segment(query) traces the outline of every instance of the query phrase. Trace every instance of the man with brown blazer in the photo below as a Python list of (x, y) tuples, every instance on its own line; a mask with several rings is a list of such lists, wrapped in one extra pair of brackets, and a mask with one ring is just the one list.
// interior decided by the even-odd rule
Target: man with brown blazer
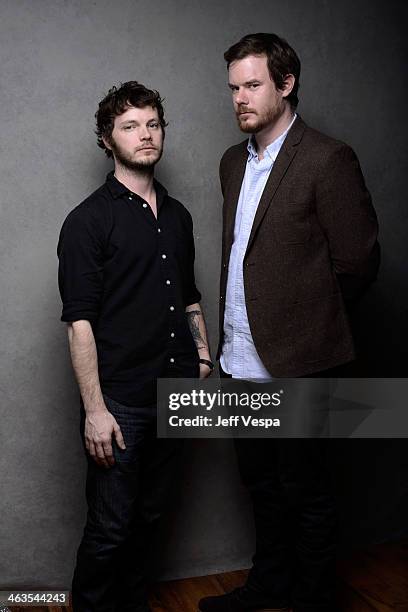
[[(244, 379), (269, 379), (276, 377), (331, 376), (355, 356), (346, 307), (357, 299), (376, 277), (379, 263), (378, 229), (376, 217), (356, 156), (350, 147), (308, 127), (296, 113), (300, 68), (299, 58), (287, 42), (274, 34), (247, 35), (225, 52), (234, 107), (240, 129), (250, 135), (248, 139), (226, 151), (220, 163), (220, 178), (224, 197), (219, 350), (221, 375)], [(335, 513), (322, 439), (252, 440), (236, 439), (235, 444), (241, 476), (252, 499), (256, 532), (256, 551), (246, 584), (229, 594), (201, 599), (199, 609), (203, 612), (246, 612), (262, 610), (290, 610), (297, 612), (330, 612), (334, 610)]]

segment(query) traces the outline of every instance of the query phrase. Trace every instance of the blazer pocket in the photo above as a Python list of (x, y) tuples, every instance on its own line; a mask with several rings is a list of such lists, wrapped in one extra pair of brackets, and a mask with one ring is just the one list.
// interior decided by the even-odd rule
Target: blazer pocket
[(289, 202), (282, 206), (279, 210), (275, 209), (273, 215), (273, 227), (274, 233), (278, 241), (283, 244), (304, 244), (310, 239), (311, 233), (310, 203)]

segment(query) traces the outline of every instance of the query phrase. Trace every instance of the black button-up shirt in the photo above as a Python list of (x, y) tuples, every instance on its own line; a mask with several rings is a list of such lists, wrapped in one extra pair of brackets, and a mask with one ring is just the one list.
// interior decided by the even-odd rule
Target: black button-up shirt
[(99, 375), (102, 391), (110, 397), (126, 405), (135, 406), (154, 402), (156, 378), (163, 375), (190, 376), (197, 370), (199, 356), (187, 322), (185, 307), (200, 301), (201, 296), (195, 285), (193, 228), (191, 215), (181, 203), (169, 196), (165, 188), (155, 180), (157, 220), (148, 204), (118, 181), (111, 172), (103, 185), (70, 213), (63, 224), (58, 244), (59, 268), (59, 287), (63, 305), (61, 321), (90, 320), (97, 345)]

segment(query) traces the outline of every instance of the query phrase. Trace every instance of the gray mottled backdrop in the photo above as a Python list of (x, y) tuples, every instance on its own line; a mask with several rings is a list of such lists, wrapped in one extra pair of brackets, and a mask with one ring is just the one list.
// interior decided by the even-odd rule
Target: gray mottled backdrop
[[(95, 144), (93, 117), (98, 102), (111, 85), (132, 78), (158, 89), (166, 99), (168, 126), (165, 153), (157, 175), (190, 210), (194, 218), (197, 252), (197, 274), (213, 345), (216, 341), (217, 295), (221, 221), (217, 163), (224, 149), (241, 138), (233, 117), (222, 54), (226, 47), (250, 31), (276, 31), (294, 45), (302, 60), (300, 113), (308, 123), (352, 145), (358, 154), (380, 218), (383, 263), (379, 280), (360, 308), (356, 323), (366, 370), (374, 375), (404, 375), (406, 371), (407, 257), (407, 223), (404, 156), (406, 109), (403, 36), (406, 15), (403, 2), (302, 0), (226, 0), (222, 2), (190, 0), (0, 0), (1, 99), (0, 110), (1, 223), (0, 459), (0, 585), (68, 586), (84, 519), (84, 460), (78, 432), (78, 395), (69, 364), (65, 326), (59, 322), (60, 305), (56, 281), (56, 245), (59, 229), (68, 211), (101, 183), (110, 165)], [(248, 502), (239, 484), (230, 444), (212, 440), (189, 445), (185, 472), (158, 554), (161, 576), (185, 576), (247, 566), (252, 543)], [(333, 451), (345, 543), (362, 543), (406, 534), (407, 489), (407, 454), (400, 441), (336, 442)]]

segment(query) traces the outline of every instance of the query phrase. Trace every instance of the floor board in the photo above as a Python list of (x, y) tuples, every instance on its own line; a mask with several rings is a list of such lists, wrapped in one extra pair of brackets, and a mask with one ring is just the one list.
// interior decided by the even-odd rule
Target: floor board
[[(379, 545), (354, 553), (352, 557), (338, 562), (338, 601), (342, 612), (408, 612), (408, 540), (403, 542)], [(153, 612), (197, 612), (197, 603), (200, 598), (205, 596), (225, 593), (245, 582), (247, 571), (241, 570), (234, 572), (160, 583), (156, 584), (151, 593), (151, 605)], [(13, 606), (9, 608), (11, 612), (72, 612), (71, 608), (54, 606), (50, 607), (21, 607)]]

